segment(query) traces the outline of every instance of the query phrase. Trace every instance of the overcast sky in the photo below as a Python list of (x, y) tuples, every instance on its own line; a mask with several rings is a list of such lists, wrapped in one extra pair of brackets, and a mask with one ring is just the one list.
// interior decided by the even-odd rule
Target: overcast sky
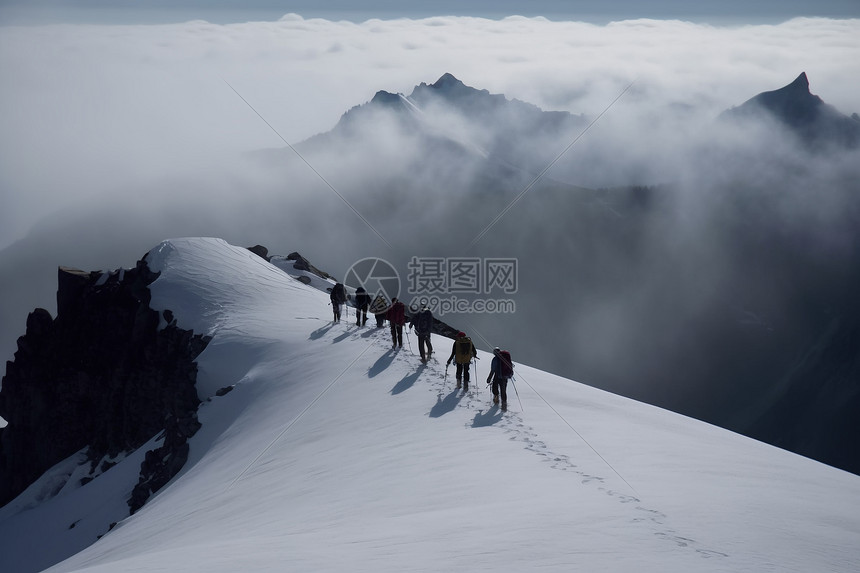
[(631, 18), (680, 19), (716, 24), (735, 23), (777, 23), (793, 17), (812, 16), (839, 18), (858, 17), (860, 5), (856, 0), (728, 0), (707, 2), (682, 0), (535, 0), (526, 2), (509, 0), (481, 0), (461, 1), (453, 0), (421, 1), (375, 0), (358, 3), (348, 0), (304, 0), (292, 1), (270, 0), (133, 0), (119, 3), (111, 0), (1, 0), (0, 5), (0, 22), (80, 21), (93, 22), (160, 23), (199, 19), (222, 23), (275, 19), (290, 12), (309, 17), (363, 21), (369, 18), (409, 18), (443, 15), (467, 15), (498, 19), (510, 15), (541, 16), (554, 20), (575, 20), (599, 23)]

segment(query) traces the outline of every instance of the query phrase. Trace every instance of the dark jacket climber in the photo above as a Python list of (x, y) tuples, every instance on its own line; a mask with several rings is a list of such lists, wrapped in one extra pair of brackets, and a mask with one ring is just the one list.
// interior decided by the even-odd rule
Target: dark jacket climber
[(339, 322), (341, 317), (341, 305), (347, 301), (345, 289), (343, 283), (338, 283), (330, 290), (330, 299), (334, 316), (334, 322)]
[(370, 295), (368, 295), (363, 287), (358, 287), (355, 297), (356, 313), (356, 324), (359, 326), (366, 324), (367, 318), (367, 311), (371, 301)]
[(431, 356), (433, 351), (431, 341), (431, 337), (433, 322), (433, 317), (432, 313), (428, 307), (424, 306), (421, 311), (414, 315), (410, 323), (415, 330), (418, 340), (419, 351), (422, 362), (426, 362)]
[(507, 394), (506, 389), (508, 380), (513, 376), (513, 366), (509, 352), (500, 350), (497, 346), (493, 351), (494, 357), (490, 366), (490, 371), (487, 380), (488, 384), (492, 383), (493, 402), (498, 405), (501, 396), (501, 410), (507, 411)]

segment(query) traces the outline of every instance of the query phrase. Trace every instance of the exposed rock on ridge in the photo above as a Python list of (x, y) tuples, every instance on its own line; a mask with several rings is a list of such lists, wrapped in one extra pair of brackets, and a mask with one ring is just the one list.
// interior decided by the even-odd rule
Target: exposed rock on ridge
[(158, 277), (141, 260), (134, 269), (109, 273), (89, 272), (60, 267), (58, 274), (57, 317), (53, 320), (47, 310), (37, 308), (28, 317), (26, 334), (19, 338), (14, 360), (8, 363), (0, 394), (0, 414), (9, 424), (0, 430), (0, 505), (7, 503), (53, 465), (85, 447), (94, 472), (101, 459), (138, 448), (162, 431), (164, 440), (157, 453), (148, 456), (142, 468), (141, 482), (129, 504), (133, 511), (182, 467), (188, 452), (187, 438), (197, 431), (196, 359), (209, 339), (178, 328), (167, 310), (163, 321), (150, 306), (149, 285)]

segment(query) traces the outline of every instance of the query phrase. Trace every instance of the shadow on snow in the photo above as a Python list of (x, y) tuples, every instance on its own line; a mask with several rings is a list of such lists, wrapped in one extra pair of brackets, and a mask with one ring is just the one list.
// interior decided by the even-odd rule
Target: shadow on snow
[(394, 395), (398, 394), (410, 388), (420, 376), (426, 368), (426, 365), (422, 364), (418, 366), (416, 371), (405, 376), (393, 387), (390, 393)]
[(321, 338), (333, 327), (334, 323), (329, 323), (315, 330), (310, 334), (309, 339), (312, 340), (317, 340)]
[(360, 335), (363, 338), (368, 338), (375, 335), (378, 332), (382, 332), (382, 328), (380, 327), (369, 327), (368, 330), (367, 330)]
[(340, 342), (350, 337), (354, 334), (353, 330), (349, 325), (346, 331), (332, 340), (333, 344)]
[(486, 411), (479, 411), (475, 416), (473, 420), (472, 427), (484, 427), (492, 425), (503, 419), (502, 411), (500, 409), (497, 405), (494, 405)]
[(437, 401), (428, 415), (432, 418), (440, 417), (449, 412), (454, 410), (461, 399), (460, 392), (456, 389), (451, 392), (443, 399), (441, 397), (441, 392), (437, 397)]
[(396, 355), (396, 351), (393, 349), (389, 349), (382, 355), (376, 361), (368, 370), (368, 377), (372, 378), (381, 373), (389, 367), (393, 361)]

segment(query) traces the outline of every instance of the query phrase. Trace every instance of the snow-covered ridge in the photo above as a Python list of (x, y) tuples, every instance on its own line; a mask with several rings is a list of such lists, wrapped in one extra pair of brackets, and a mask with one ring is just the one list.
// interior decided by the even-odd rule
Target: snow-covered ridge
[[(697, 421), (575, 383), (518, 363), (507, 414), (492, 406), (484, 384), (490, 357), (481, 352), (470, 393), (458, 392), (445, 365), (451, 340), (433, 337), (436, 359), (423, 366), (414, 352), (414, 336), (402, 349), (392, 350), (386, 328), (357, 327), (348, 319), (333, 325), (327, 297), (250, 252), (217, 239), (186, 238), (167, 241), (150, 253), (148, 263), (162, 275), (151, 285), (153, 307), (172, 309), (180, 326), (214, 338), (199, 358), (199, 394), (210, 396), (211, 389), (233, 384), (234, 391), (204, 402), (198, 414), (203, 427), (190, 439), (191, 453), (184, 470), (132, 517), (111, 517), (104, 508), (122, 505), (136, 477), (133, 454), (91, 482), (13, 514), (0, 513), (0, 571), (35, 571), (71, 554), (52, 571), (451, 571), (630, 571), (847, 571), (860, 560), (860, 478)], [(94, 537), (108, 530), (109, 520), (121, 521), (96, 543)], [(71, 473), (66, 463), (56, 475)]]
[(211, 350), (199, 358), (198, 396), (203, 399), (213, 396), (218, 389), (231, 385), (242, 379), (263, 357), (267, 348), (273, 344), (287, 342), (283, 337), (289, 333), (286, 322), (292, 310), (306, 306), (310, 299), (317, 300), (318, 291), (299, 282), (286, 273), (245, 248), (229, 245), (220, 238), (185, 238), (166, 241), (147, 254), (147, 263), (151, 270), (163, 274), (151, 287), (152, 294), (151, 307), (158, 310), (170, 309), (177, 315), (177, 326), (214, 337)]

